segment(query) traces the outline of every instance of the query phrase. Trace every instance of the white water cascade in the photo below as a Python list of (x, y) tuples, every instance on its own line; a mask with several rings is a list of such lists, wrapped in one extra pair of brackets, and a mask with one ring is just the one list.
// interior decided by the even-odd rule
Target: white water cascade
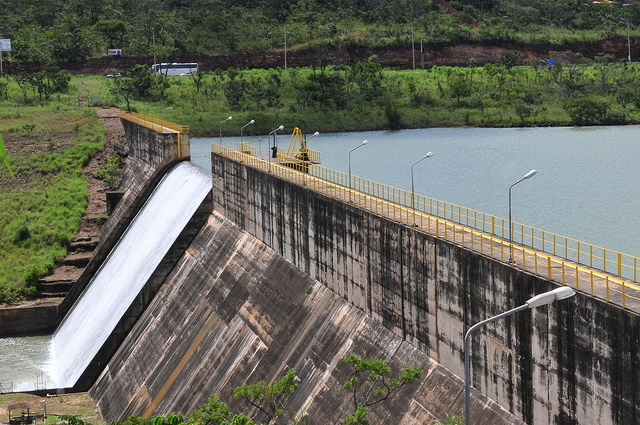
[[(56, 330), (51, 343), (49, 359), (42, 364), (34, 366), (39, 370), (49, 370), (47, 388), (68, 388), (74, 385), (98, 352), (193, 215), (211, 189), (211, 179), (199, 167), (187, 162), (182, 162), (169, 171), (163, 178), (70, 310)], [(13, 381), (12, 376), (0, 376), (0, 381)], [(0, 338), (0, 351), (4, 351), (3, 340)], [(11, 373), (4, 370), (3, 374)]]

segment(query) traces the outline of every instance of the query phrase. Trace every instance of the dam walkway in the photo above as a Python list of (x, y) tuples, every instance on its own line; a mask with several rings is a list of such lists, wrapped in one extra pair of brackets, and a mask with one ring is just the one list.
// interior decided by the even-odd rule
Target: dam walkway
[(637, 281), (639, 267), (638, 258), (514, 222), (512, 242), (510, 241), (508, 220), (467, 208), (437, 200), (362, 178), (279, 154), (274, 158), (256, 156), (256, 151), (244, 147), (236, 150), (214, 144), (211, 151), (246, 165), (272, 174), (282, 179), (394, 221), (504, 263), (562, 285), (568, 285), (579, 291), (636, 312), (640, 312), (640, 285)]

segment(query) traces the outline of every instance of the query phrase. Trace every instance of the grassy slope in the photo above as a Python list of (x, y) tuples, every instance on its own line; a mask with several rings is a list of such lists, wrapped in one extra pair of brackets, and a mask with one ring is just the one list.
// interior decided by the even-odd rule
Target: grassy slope
[(0, 268), (0, 302), (6, 301), (35, 292), (34, 285), (40, 275), (52, 270), (55, 262), (64, 257), (69, 241), (77, 233), (87, 200), (87, 184), (82, 175), (82, 167), (90, 157), (103, 147), (104, 132), (93, 110), (69, 105), (71, 96), (61, 98), (44, 106), (37, 105), (31, 106), (11, 101), (0, 102), (0, 130), (16, 180), (11, 178), (5, 168), (0, 169)]

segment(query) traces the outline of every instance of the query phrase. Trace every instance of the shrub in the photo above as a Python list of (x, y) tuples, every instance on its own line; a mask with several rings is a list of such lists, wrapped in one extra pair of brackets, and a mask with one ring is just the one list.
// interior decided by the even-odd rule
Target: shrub
[(12, 238), (12, 242), (17, 245), (19, 245), (31, 238), (31, 233), (29, 229), (26, 225), (20, 225), (15, 231)]

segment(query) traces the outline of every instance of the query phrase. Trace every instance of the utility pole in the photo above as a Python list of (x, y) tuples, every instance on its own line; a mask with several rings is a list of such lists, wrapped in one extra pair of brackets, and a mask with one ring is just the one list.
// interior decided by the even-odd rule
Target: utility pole
[(287, 69), (287, 36), (286, 25), (283, 26), (284, 30), (284, 66), (285, 72)]
[(157, 62), (156, 57), (155, 40), (155, 30), (153, 25), (152, 27), (152, 40), (154, 59), (154, 64), (158, 63)]
[(415, 70), (415, 51), (414, 36), (413, 23), (411, 23), (411, 29), (412, 47), (412, 65), (414, 72)]

